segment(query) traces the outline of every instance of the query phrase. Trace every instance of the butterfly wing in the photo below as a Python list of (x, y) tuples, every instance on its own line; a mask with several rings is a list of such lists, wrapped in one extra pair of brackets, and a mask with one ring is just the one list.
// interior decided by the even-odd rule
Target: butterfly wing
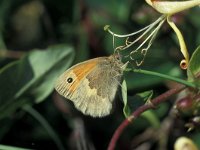
[[(79, 64), (71, 68), (67, 71), (63, 73), (57, 82), (56, 90), (62, 95), (67, 98), (73, 101), (75, 105), (75, 107), (85, 114), (90, 115), (94, 117), (100, 117), (105, 116), (109, 114), (112, 108), (112, 102), (114, 99), (119, 83), (121, 79), (122, 71), (121, 66), (117, 65), (115, 61), (109, 57), (101, 57), (99, 58), (93, 59)], [(66, 81), (69, 77), (73, 78), (73, 83), (66, 83)], [(65, 83), (62, 82), (65, 81)]]
[[(75, 90), (76, 90), (77, 86), (81, 84), (82, 80), (84, 80), (85, 76), (91, 72), (91, 70), (93, 70), (98, 62), (98, 60), (99, 59), (95, 58), (78, 64), (73, 66), (66, 71), (62, 74), (60, 76), (55, 83), (55, 88), (58, 93), (66, 98), (70, 99), (71, 101), (71, 96), (73, 95)], [(69, 80), (70, 79), (73, 81), (69, 82)]]

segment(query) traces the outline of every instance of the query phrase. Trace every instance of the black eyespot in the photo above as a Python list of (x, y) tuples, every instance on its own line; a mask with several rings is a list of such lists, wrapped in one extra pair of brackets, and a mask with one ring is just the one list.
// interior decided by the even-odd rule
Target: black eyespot
[(73, 80), (70, 76), (67, 80), (68, 83), (72, 83), (73, 81)]

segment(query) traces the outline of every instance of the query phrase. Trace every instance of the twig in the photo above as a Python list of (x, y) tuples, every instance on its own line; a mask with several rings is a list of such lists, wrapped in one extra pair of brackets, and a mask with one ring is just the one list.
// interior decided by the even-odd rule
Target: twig
[(167, 100), (167, 99), (175, 94), (179, 93), (181, 91), (187, 87), (185, 86), (181, 86), (173, 89), (171, 89), (157, 97), (151, 100), (151, 102), (141, 106), (131, 114), (131, 116), (124, 120), (115, 131), (115, 133), (113, 135), (108, 147), (108, 150), (114, 150), (114, 149), (116, 145), (116, 143), (123, 131), (133, 120), (137, 118), (144, 112), (149, 109), (153, 109), (158, 105), (163, 102)]

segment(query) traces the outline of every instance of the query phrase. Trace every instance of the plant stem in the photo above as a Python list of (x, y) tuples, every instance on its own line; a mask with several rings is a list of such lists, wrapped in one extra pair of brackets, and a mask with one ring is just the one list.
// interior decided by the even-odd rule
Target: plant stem
[(128, 69), (125, 71), (132, 71), (136, 73), (139, 73), (149, 75), (155, 76), (169, 80), (171, 80), (182, 84), (193, 88), (199, 88), (194, 84), (192, 83), (185, 80), (184, 80), (174, 77), (164, 74), (156, 72), (146, 70), (138, 69)]
[(108, 147), (108, 150), (114, 150), (114, 149), (116, 145), (116, 143), (123, 131), (134, 119), (138, 118), (141, 114), (147, 110), (152, 109), (153, 109), (161, 103), (167, 100), (167, 99), (175, 94), (179, 93), (181, 91), (186, 88), (185, 86), (181, 86), (173, 89), (171, 89), (164, 93), (153, 99), (152, 99), (150, 103), (147, 103), (141, 106), (134, 111), (131, 115), (131, 116), (124, 120), (115, 131), (115, 132), (112, 137)]

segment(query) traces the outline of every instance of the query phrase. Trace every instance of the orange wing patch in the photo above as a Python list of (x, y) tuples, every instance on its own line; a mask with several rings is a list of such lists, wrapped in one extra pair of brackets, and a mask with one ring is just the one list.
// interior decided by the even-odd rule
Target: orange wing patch
[(72, 67), (72, 72), (75, 74), (76, 78), (76, 79), (69, 89), (70, 93), (72, 93), (76, 90), (77, 86), (81, 83), (79, 82), (84, 79), (95, 67), (98, 62), (98, 59), (96, 59), (83, 63), (79, 64), (73, 68)]

